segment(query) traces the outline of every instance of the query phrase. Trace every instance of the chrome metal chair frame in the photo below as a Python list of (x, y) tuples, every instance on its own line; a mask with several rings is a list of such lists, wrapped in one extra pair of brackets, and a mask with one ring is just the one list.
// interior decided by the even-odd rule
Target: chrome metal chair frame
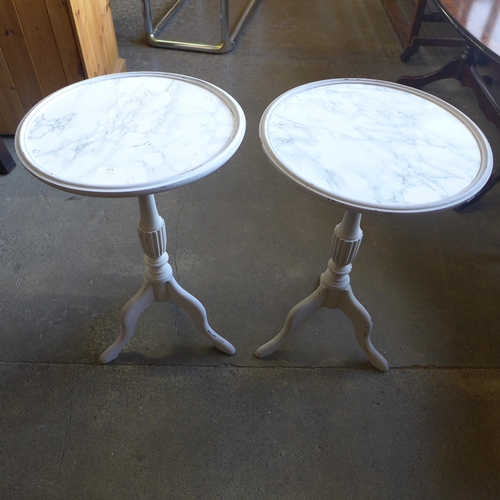
[(220, 12), (221, 40), (219, 44), (213, 45), (199, 43), (176, 41), (159, 38), (159, 34), (165, 27), (168, 21), (185, 0), (177, 0), (159, 22), (156, 26), (153, 25), (150, 0), (141, 0), (142, 4), (143, 14), (148, 45), (156, 47), (204, 52), (213, 53), (226, 53), (232, 50), (236, 39), (240, 33), (244, 24), (255, 6), (258, 0), (250, 0), (232, 32), (230, 32), (229, 23), (229, 0), (220, 0)]

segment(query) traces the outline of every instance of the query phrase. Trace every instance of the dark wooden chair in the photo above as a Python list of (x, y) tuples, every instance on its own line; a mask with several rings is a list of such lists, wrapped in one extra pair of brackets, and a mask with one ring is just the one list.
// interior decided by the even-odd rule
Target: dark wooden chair
[(409, 2), (413, 12), (411, 19), (409, 22), (403, 12), (396, 0), (381, 0), (393, 27), (401, 43), (403, 51), (400, 57), (403, 62), (408, 62), (411, 56), (417, 53), (420, 46), (455, 46), (460, 47), (465, 46), (465, 40), (461, 37), (435, 37), (421, 36), (420, 31), (423, 23), (443, 23), (448, 21), (443, 13), (437, 8), (431, 0), (406, 0)]

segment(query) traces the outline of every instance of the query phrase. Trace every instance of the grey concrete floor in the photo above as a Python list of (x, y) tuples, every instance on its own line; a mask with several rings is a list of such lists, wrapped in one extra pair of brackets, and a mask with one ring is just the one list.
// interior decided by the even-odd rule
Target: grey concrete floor
[[(136, 199), (100, 199), (75, 196), (50, 188), (31, 176), (21, 165), (0, 181), (0, 498), (5, 499), (469, 499), (500, 499), (500, 186), (464, 212), (449, 211), (417, 216), (363, 216), (364, 241), (350, 277), (355, 293), (373, 316), (373, 341), (392, 366), (385, 375), (372, 368), (356, 343), (350, 323), (339, 311), (322, 310), (306, 322), (275, 355), (261, 361), (252, 351), (279, 331), (290, 308), (312, 291), (327, 262), (332, 231), (343, 211), (309, 195), (279, 174), (264, 157), (258, 136), (258, 122), (267, 105), (284, 91), (304, 83), (327, 78), (362, 77), (394, 81), (403, 74), (418, 75), (437, 69), (460, 50), (424, 48), (406, 64), (399, 61), (401, 47), (379, 0), (261, 0), (231, 53), (219, 56), (151, 48), (144, 43), (140, 0), (111, 0), (120, 54), (130, 70), (155, 70), (192, 75), (218, 85), (237, 99), (247, 115), (247, 133), (241, 148), (227, 164), (201, 181), (156, 196), (159, 209), (167, 224), (169, 254), (178, 282), (205, 304), (211, 325), (238, 348), (235, 356), (220, 354), (196, 329), (184, 312), (171, 304), (156, 304), (141, 317), (134, 337), (117, 361), (103, 367), (97, 357), (118, 335), (120, 309), (142, 284), (144, 265), (134, 226), (139, 213)], [(425, 89), (451, 103), (475, 120), (489, 138), (498, 163), (500, 158), (499, 133), (482, 115), (472, 92), (452, 80), (431, 85)], [(193, 0), (172, 23), (173, 35), (215, 43), (219, 33), (194, 20), (203, 16), (217, 27), (216, 2), (208, 14)], [(3, 138), (14, 155), (13, 138)], [(490, 88), (500, 95), (498, 77)], [(233, 17), (241, 6), (231, 2)]]

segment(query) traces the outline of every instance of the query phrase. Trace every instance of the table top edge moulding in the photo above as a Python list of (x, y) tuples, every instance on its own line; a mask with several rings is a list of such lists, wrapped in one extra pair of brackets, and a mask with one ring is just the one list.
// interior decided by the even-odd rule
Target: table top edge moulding
[[(245, 135), (246, 121), (242, 107), (228, 93), (212, 84), (197, 78), (173, 73), (145, 71), (105, 75), (76, 83), (53, 93), (35, 105), (18, 126), (15, 139), (15, 147), (21, 161), (32, 174), (50, 186), (77, 194), (100, 197), (125, 197), (152, 194), (178, 187), (206, 176), (221, 166), (236, 152)], [(74, 143), (55, 144), (63, 151), (58, 159), (58, 150), (47, 147), (46, 156), (61, 162), (58, 167), (40, 163), (40, 158), (44, 157), (40, 150), (32, 151), (33, 137), (28, 142), (28, 135), (34, 130), (40, 129), (37, 148), (41, 143), (42, 132), (51, 134), (51, 139), (57, 141), (57, 130), (72, 127), (76, 130), (79, 123), (80, 129)], [(92, 120), (98, 120), (101, 109), (93, 109), (100, 89), (110, 92), (110, 85), (123, 85), (126, 95), (117, 91), (115, 99), (102, 113), (101, 122), (96, 121), (92, 131)], [(200, 154), (195, 163), (183, 164), (182, 160), (193, 162), (191, 156), (178, 160), (172, 156), (172, 143), (167, 147), (168, 141), (177, 141), (174, 150), (181, 158), (181, 152), (201, 139), (203, 133), (214, 134), (203, 138), (207, 146), (204, 150), (200, 145)], [(68, 164), (79, 163), (82, 170), (93, 168), (94, 174), (77, 178), (66, 177), (57, 172), (66, 172), (63, 159)], [(68, 108), (64, 114), (64, 101), (82, 93), (89, 101), (79, 100), (77, 113)], [(92, 166), (84, 165), (80, 152), (95, 156), (95, 149), (102, 149), (102, 159)], [(134, 94), (134, 85), (145, 85), (146, 104), (136, 102), (144, 96)], [(176, 116), (175, 99), (192, 108)], [(150, 85), (163, 85), (173, 89), (173, 97), (165, 90), (147, 87)], [(132, 112), (127, 112), (127, 99), (136, 99)], [(88, 128), (88, 141), (81, 127)], [(154, 136), (154, 145), (149, 142), (149, 136)], [(154, 171), (154, 181), (147, 172)], [(135, 154), (126, 156), (127, 149)], [(149, 153), (154, 164), (148, 163)], [(110, 151), (106, 158), (106, 145)], [(113, 144), (105, 144), (109, 139)], [(140, 112), (142, 117), (135, 117)], [(115, 175), (113, 180), (108, 175)], [(110, 130), (110, 126), (118, 128)]]
[[(493, 164), (491, 148), (483, 133), (472, 120), (459, 110), (448, 103), (426, 92), (396, 83), (373, 79), (353, 78), (332, 79), (313, 82), (291, 89), (274, 100), (265, 111), (260, 121), (259, 132), (264, 151), (271, 162), (281, 173), (316, 195), (343, 208), (349, 207), (359, 212), (407, 213), (416, 213), (431, 212), (452, 208), (466, 202), (485, 185), (491, 173)], [(282, 106), (298, 95), (324, 87), (347, 84), (368, 86), (401, 92), (401, 95), (412, 95), (423, 99), (432, 106), (442, 109), (458, 121), (471, 135), (474, 139), (480, 156), (480, 168), (467, 185), (450, 196), (444, 196), (438, 200), (422, 203), (372, 203), (339, 193), (334, 193), (330, 190), (315, 184), (297, 174), (294, 170), (287, 165), (273, 145), (268, 132), (274, 113)]]

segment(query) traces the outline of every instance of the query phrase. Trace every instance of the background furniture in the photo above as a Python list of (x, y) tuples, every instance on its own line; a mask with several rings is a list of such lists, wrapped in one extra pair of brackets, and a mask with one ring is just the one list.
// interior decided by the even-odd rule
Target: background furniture
[(442, 13), (434, 4), (433, 0), (408, 0), (407, 3), (413, 14), (407, 19), (397, 0), (382, 0), (382, 3), (388, 15), (392, 25), (399, 39), (404, 50), (400, 57), (403, 62), (408, 62), (411, 56), (417, 53), (420, 46), (464, 46), (466, 42), (461, 38), (455, 38), (440, 36), (431, 37), (422, 35), (420, 31), (423, 23), (442, 23), (448, 21)]
[(26, 115), (16, 134), (16, 149), (21, 161), (31, 173), (44, 182), (58, 189), (89, 196), (114, 197), (138, 196), (140, 217), (137, 228), (147, 267), (145, 280), (140, 290), (123, 308), (121, 318), (122, 331), (117, 340), (100, 356), (103, 363), (114, 360), (133, 334), (138, 318), (146, 308), (156, 301), (173, 301), (186, 310), (199, 330), (223, 352), (234, 354), (235, 348), (209, 326), (205, 309), (199, 301), (180, 287), (173, 276), (166, 249), (167, 238), (164, 220), (158, 215), (154, 194), (192, 182), (207, 175), (225, 163), (239, 147), (245, 132), (245, 117), (238, 103), (222, 90), (204, 81), (179, 75), (151, 72), (104, 76), (97, 80), (81, 82), (65, 88), (41, 102)]
[(220, 21), (221, 41), (217, 44), (208, 44), (196, 42), (191, 42), (175, 41), (159, 37), (160, 33), (164, 30), (168, 22), (178, 9), (184, 2), (184, 0), (176, 0), (165, 14), (156, 25), (153, 24), (150, 0), (142, 0), (143, 15), (148, 44), (155, 47), (195, 51), (213, 53), (225, 53), (232, 50), (236, 39), (240, 33), (244, 24), (253, 10), (258, 0), (250, 0), (245, 9), (237, 21), (236, 25), (232, 31), (230, 29), (229, 6), (229, 0), (220, 0)]
[(372, 320), (369, 314), (352, 292), (349, 275), (363, 237), (360, 222), (362, 213), (416, 214), (452, 208), (466, 201), (482, 188), (491, 173), (492, 153), (485, 136), (470, 119), (447, 103), (428, 94), (396, 84), (377, 80), (340, 79), (315, 82), (295, 88), (279, 97), (266, 110), (260, 122), (260, 134), (265, 152), (271, 161), (281, 172), (307, 190), (345, 209), (343, 220), (334, 230), (330, 258), (326, 272), (321, 275), (319, 287), (289, 312), (282, 330), (271, 340), (256, 350), (257, 358), (272, 354), (302, 322), (322, 307), (341, 310), (352, 322), (357, 342), (367, 355), (372, 365), (382, 371), (390, 369), (388, 363), (371, 343)]
[(65, 86), (87, 78), (126, 70), (124, 60), (119, 58), (109, 0), (0, 0), (0, 134), (13, 134), (24, 115), (38, 102), (44, 97)]
[[(471, 88), (475, 93), (480, 107), (487, 119), (494, 123), (500, 133), (500, 106), (488, 88), (487, 82), (491, 82), (491, 77), (485, 77), (479, 73), (476, 67), (477, 52), (484, 54), (494, 63), (500, 63), (500, 0), (436, 0), (436, 3), (454, 26), (467, 40), (467, 44), (462, 55), (454, 59), (438, 70), (422, 76), (403, 76), (398, 79), (399, 83), (415, 88), (421, 88), (433, 82), (444, 79), (453, 78), (457, 79), (463, 86)], [(500, 181), (500, 168), (497, 167), (483, 189), (471, 200), (459, 207), (461, 209), (478, 200)]]
[(13, 158), (2, 139), (0, 137), (0, 174), (7, 174), (11, 172), (16, 166), (15, 162)]

